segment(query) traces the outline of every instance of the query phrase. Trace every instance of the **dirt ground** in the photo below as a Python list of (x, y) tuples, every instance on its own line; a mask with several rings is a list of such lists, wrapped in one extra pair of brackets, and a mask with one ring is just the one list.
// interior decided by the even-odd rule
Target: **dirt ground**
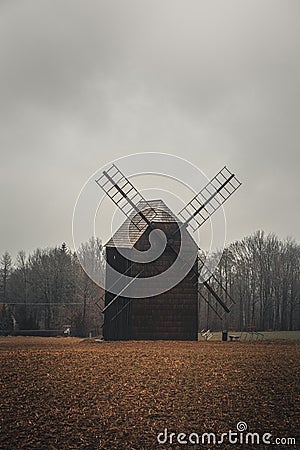
[[(205, 439), (203, 445), (189, 445), (203, 438), (202, 433), (214, 433), (218, 442), (222, 434), (239, 429), (238, 439), (244, 439), (247, 432), (258, 433), (260, 440), (265, 433), (271, 434), (270, 440), (281, 439), (280, 443), (272, 448), (300, 448), (299, 433), (300, 412), (299, 391), (300, 342), (270, 342), (176, 342), (172, 341), (110, 342), (100, 343), (93, 340), (83, 340), (71, 338), (1, 337), (0, 342), (1, 376), (1, 425), (0, 450), (34, 449), (38, 450), (101, 449), (153, 449), (186, 448), (226, 449), (241, 448), (271, 448), (266, 444), (232, 444), (225, 437), (222, 443), (210, 444)], [(296, 438), (297, 445), (285, 445), (287, 438)], [(160, 432), (160, 442), (156, 439)]]

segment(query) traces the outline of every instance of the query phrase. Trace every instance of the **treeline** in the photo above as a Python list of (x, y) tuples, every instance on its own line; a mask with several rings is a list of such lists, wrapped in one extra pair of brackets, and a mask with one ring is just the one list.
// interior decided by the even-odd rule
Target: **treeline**
[[(72, 335), (81, 336), (86, 336), (90, 334), (97, 335), (101, 334), (102, 317), (101, 310), (101, 298), (104, 291), (91, 281), (80, 265), (77, 256), (67, 248), (65, 243), (59, 247), (43, 249), (38, 249), (28, 256), (22, 251), (18, 253), (15, 263), (7, 252), (0, 258), (0, 332), (10, 332), (14, 330), (62, 330), (70, 325)], [(99, 264), (103, 264), (103, 254), (101, 241), (92, 239), (80, 249), (85, 257), (99, 261)]]
[[(21, 251), (14, 262), (9, 254), (5, 253), (0, 259), (0, 333), (16, 330), (61, 330), (70, 324), (73, 335), (84, 336), (101, 334), (103, 299), (103, 290), (94, 283), (83, 270), (76, 255), (69, 250), (63, 243), (60, 247), (35, 250), (30, 256)], [(236, 302), (229, 313), (222, 322), (204, 301), (200, 301), (199, 314), (200, 330), (204, 328), (214, 330), (225, 328), (240, 330), (246, 330), (252, 326), (259, 330), (300, 330), (300, 245), (291, 239), (281, 240), (273, 234), (266, 235), (260, 231), (253, 235), (231, 244), (224, 252), (215, 275)], [(105, 263), (103, 248), (100, 240), (92, 239), (81, 247), (79, 252), (86, 265), (94, 265), (94, 270)]]
[(247, 330), (252, 327), (257, 330), (300, 330), (300, 245), (292, 239), (281, 240), (274, 234), (266, 235), (263, 231), (258, 231), (253, 235), (231, 244), (224, 252), (215, 275), (235, 301), (230, 314), (221, 322), (207, 305), (200, 307), (200, 323), (203, 328), (217, 329), (226, 328), (240, 330)]

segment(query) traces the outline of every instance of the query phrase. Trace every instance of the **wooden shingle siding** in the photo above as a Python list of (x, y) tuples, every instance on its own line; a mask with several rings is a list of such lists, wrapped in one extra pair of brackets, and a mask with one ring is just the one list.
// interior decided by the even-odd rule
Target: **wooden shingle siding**
[[(198, 300), (197, 277), (197, 261), (193, 270), (178, 285), (174, 279), (174, 288), (153, 297), (143, 297), (143, 292), (135, 292), (143, 298), (128, 298), (120, 297), (106, 310), (104, 320), (104, 339), (108, 340), (141, 339), (155, 339), (198, 340)], [(145, 251), (149, 249), (149, 235), (152, 230), (148, 227), (141, 232), (134, 232), (130, 239), (133, 247), (127, 246), (128, 259), (120, 255), (117, 249), (116, 242), (122, 247), (122, 232), (122, 225), (114, 237), (106, 244), (107, 262), (122, 274), (130, 267), (131, 276), (137, 276), (143, 267), (142, 277), (152, 277), (162, 273), (172, 265), (176, 258), (176, 254), (167, 246), (162, 255), (154, 261), (147, 263), (131, 263), (130, 253), (136, 249), (140, 251)], [(178, 224), (174, 215), (161, 201), (155, 201), (155, 207), (158, 208), (158, 213), (152, 223), (154, 228), (162, 230), (168, 238), (172, 238), (172, 247), (178, 252), (180, 248), (181, 242), (179, 233), (175, 234), (178, 229)], [(190, 251), (193, 255), (197, 250), (197, 246), (186, 230), (182, 228), (182, 233), (185, 233), (185, 251)], [(106, 291), (105, 302), (107, 306), (115, 296)], [(114, 321), (112, 318), (123, 308), (121, 312)], [(160, 285), (163, 287), (163, 280)]]

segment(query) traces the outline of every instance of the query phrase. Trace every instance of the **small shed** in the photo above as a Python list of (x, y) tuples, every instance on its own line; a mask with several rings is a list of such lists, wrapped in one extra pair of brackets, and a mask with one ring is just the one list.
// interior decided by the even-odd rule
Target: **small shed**
[[(197, 271), (198, 263), (196, 259), (192, 269), (180, 282), (174, 281), (174, 286), (164, 292), (154, 296), (143, 296), (143, 292), (135, 293), (131, 297), (113, 294), (106, 289), (104, 315), (103, 336), (105, 340), (198, 340), (198, 280)], [(165, 271), (173, 265), (183, 240), (185, 246), (185, 250), (195, 254), (198, 250), (197, 245), (185, 227), (180, 228), (181, 222), (162, 200), (153, 200), (146, 203), (151, 206), (151, 210), (143, 212), (151, 222), (151, 227), (146, 225), (143, 229), (135, 227), (134, 220), (141, 220), (138, 214), (126, 219), (106, 245), (106, 260), (108, 265), (120, 273), (132, 277), (152, 277)], [(167, 245), (159, 257), (149, 262), (133, 262), (136, 249), (142, 252), (150, 249), (149, 233), (154, 230), (162, 230), (171, 245)], [(111, 285), (109, 271), (107, 271), (106, 280), (106, 287)], [(143, 211), (142, 202), (137, 206)]]

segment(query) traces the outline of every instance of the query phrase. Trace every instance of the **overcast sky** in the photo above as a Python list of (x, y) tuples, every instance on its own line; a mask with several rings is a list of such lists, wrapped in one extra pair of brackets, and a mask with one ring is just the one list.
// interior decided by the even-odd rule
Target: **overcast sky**
[(228, 243), (260, 229), (276, 232), (280, 237), (292, 236), (300, 240), (299, 214), (300, 110), (300, 4), (299, 0), (271, 1), (132, 0), (35, 0), (1, 0), (0, 5), (0, 109), (1, 193), (0, 254), (7, 250), (13, 254), (20, 250), (30, 251), (35, 248), (56, 245), (65, 241), (71, 246), (71, 223), (74, 204), (81, 187), (93, 172), (110, 160), (130, 153), (147, 151), (166, 152), (186, 158), (211, 177), (225, 164), (236, 173), (243, 183), (242, 187), (226, 205), (228, 228)]

